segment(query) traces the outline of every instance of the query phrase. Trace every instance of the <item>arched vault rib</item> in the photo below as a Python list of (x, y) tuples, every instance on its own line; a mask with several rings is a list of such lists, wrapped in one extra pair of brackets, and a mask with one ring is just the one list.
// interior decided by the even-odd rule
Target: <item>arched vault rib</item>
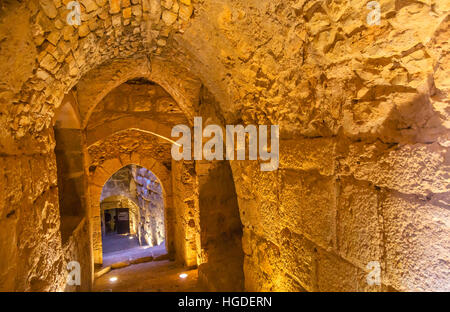
[[(171, 128), (166, 125), (147, 119), (139, 120), (138, 121), (131, 117), (126, 117), (121, 119), (110, 122), (106, 125), (92, 129), (87, 129), (87, 142), (86, 140), (87, 148), (95, 144), (105, 138), (113, 135), (117, 133), (122, 132), (129, 130), (133, 130), (154, 135), (167, 141), (174, 144), (174, 141), (170, 139), (171, 135)], [(133, 123), (128, 123), (129, 121), (133, 121)], [(128, 126), (133, 124), (133, 127)]]
[[(136, 131), (148, 134), (153, 135), (166, 141), (172, 144), (176, 144), (176, 145), (180, 146), (182, 145), (170, 139), (169, 137), (158, 134), (158, 133), (147, 130), (145, 130), (137, 128), (130, 127), (125, 129), (116, 131), (113, 133), (110, 134), (113, 135), (117, 133), (123, 132), (131, 130), (132, 131)], [(89, 145), (88, 146), (88, 147), (95, 144), (98, 140)], [(104, 136), (103, 138), (105, 138)]]
[(198, 79), (182, 67), (178, 65), (159, 58), (155, 58), (150, 61), (146, 58), (132, 58), (128, 59), (117, 59), (99, 66), (92, 70), (81, 79), (77, 85), (77, 96), (80, 114), (83, 128), (87, 126), (91, 114), (96, 106), (110, 91), (129, 80), (136, 78), (145, 78), (158, 84), (166, 90), (178, 104), (188, 120), (192, 122), (194, 114), (195, 106), (198, 101), (201, 83)]

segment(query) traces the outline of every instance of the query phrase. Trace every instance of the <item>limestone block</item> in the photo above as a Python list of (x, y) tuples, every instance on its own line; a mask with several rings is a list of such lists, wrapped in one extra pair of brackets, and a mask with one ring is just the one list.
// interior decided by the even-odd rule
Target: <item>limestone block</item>
[(406, 195), (389, 191), (385, 196), (381, 203), (384, 218), (386, 261), (386, 274), (385, 279), (388, 284), (401, 291), (449, 291), (450, 287), (449, 281), (450, 275), (450, 257), (449, 253), (450, 247), (450, 228), (449, 224), (450, 216), (447, 203), (442, 199), (449, 196), (441, 197), (436, 195), (431, 200), (418, 198), (413, 195)]
[(121, 0), (109, 0), (110, 8), (109, 12), (111, 13), (109, 14), (115, 14), (120, 12), (121, 8)]
[(147, 256), (149, 257), (143, 257), (131, 260), (131, 264), (137, 264), (149, 262), (153, 261), (153, 257), (151, 256)]
[(180, 18), (186, 21), (189, 20), (192, 15), (193, 11), (193, 6), (181, 5), (179, 9), (179, 14)]
[(50, 54), (46, 54), (45, 56), (40, 63), (41, 68), (42, 67), (48, 71), (53, 73), (56, 66), (57, 66), (57, 62), (55, 58)]
[(238, 200), (241, 217), (241, 221), (243, 225), (247, 227), (256, 226), (260, 225), (262, 221), (261, 220), (260, 213), (257, 200), (252, 199), (248, 199), (240, 197), (238, 197)]
[(161, 4), (164, 8), (169, 9), (171, 9), (174, 4), (174, 2), (177, 2), (174, 0), (161, 0)]
[(350, 263), (336, 256), (321, 249), (318, 249), (318, 259), (317, 268), (318, 272), (317, 277), (318, 283), (317, 290), (322, 292), (326, 291), (330, 292), (351, 291), (357, 291), (358, 279), (357, 268)]
[(287, 225), (291, 231), (303, 234), (311, 240), (321, 246), (332, 247), (336, 241), (335, 237), (336, 233), (335, 223), (336, 211), (336, 187), (334, 178), (326, 177), (313, 173), (307, 173), (299, 171), (287, 170), (281, 170), (281, 189), (279, 197), (280, 205), (280, 217), (283, 223)]
[(54, 0), (39, 0), (39, 3), (42, 8), (44, 12), (48, 17), (52, 19), (56, 17), (58, 13), (57, 9), (53, 1)]
[[(162, 10), (160, 1), (159, 0), (145, 0), (143, 3), (143, 5), (144, 11), (146, 10), (150, 12), (150, 16), (151, 20), (155, 21), (159, 21), (161, 17)], [(145, 1), (149, 1), (150, 2), (146, 5), (144, 5)]]
[(99, 25), (96, 20), (91, 20), (88, 25), (89, 26), (89, 30), (92, 31), (96, 31), (94, 30), (98, 29)]
[(264, 284), (268, 282), (262, 277), (262, 273), (259, 272), (259, 270), (258, 266), (254, 263), (252, 258), (245, 256), (244, 259), (245, 284), (245, 286), (246, 291), (256, 292), (257, 291), (263, 291), (265, 288), (266, 292), (270, 286), (268, 287), (267, 288)]
[(64, 27), (64, 23), (59, 19), (58, 18), (55, 22), (55, 27), (59, 30), (60, 30)]
[(126, 8), (130, 7), (131, 3), (131, 1), (129, 0), (121, 0), (121, 2), (122, 8)]
[[(278, 176), (277, 171), (263, 172), (259, 170), (259, 163), (254, 161), (235, 161), (243, 166), (239, 170), (233, 169), (233, 175), (237, 194), (239, 202), (242, 203), (246, 210), (241, 210), (242, 219), (250, 222), (252, 226), (256, 228), (258, 232), (262, 231), (266, 233), (278, 232), (283, 225), (277, 221), (281, 218), (279, 206), (279, 199), (278, 195), (279, 189)], [(249, 217), (243, 215), (245, 214), (249, 213)], [(252, 221), (251, 216), (256, 217)]]
[(62, 33), (64, 40), (68, 41), (72, 38), (74, 30), (73, 31), (73, 27), (67, 25), (63, 28)]
[(429, 144), (419, 144), (389, 147), (380, 143), (370, 144), (359, 143), (361, 144), (351, 144), (348, 148), (348, 156), (342, 161), (342, 165), (359, 180), (364, 180), (369, 181), (381, 187), (385, 187), (408, 194), (421, 194), (426, 195), (430, 193), (440, 193), (447, 192), (450, 188), (450, 183), (448, 178), (449, 166), (446, 160), (447, 150), (437, 143)]
[[(2, 231), (0, 231), (1, 246), (0, 269), (0, 290), (5, 291), (9, 291), (15, 287), (15, 282), (17, 266), (17, 259), (16, 261), (17, 253), (17, 238), (16, 232), (17, 216), (11, 215), (7, 218), (1, 220), (0, 224)], [(1, 208), (0, 211), (1, 214)]]
[(277, 271), (273, 277), (273, 284), (271, 290), (271, 291), (276, 292), (304, 292), (306, 291), (302, 286), (296, 279), (296, 278), (288, 273), (284, 272), (282, 270), (278, 271)]
[(46, 71), (39, 69), (36, 74), (36, 76), (40, 79), (45, 80), (49, 78), (50, 76)]
[(122, 9), (124, 10), (122, 11), (124, 19), (128, 19), (131, 18), (132, 14), (132, 12), (131, 7), (127, 7), (129, 8)]
[(130, 265), (130, 262), (119, 262), (115, 263), (111, 265), (111, 269), (118, 269), (126, 267)]
[(132, 12), (134, 16), (142, 16), (142, 7), (139, 5), (135, 5), (131, 7), (132, 11)]
[(121, 26), (121, 16), (119, 15), (113, 15), (112, 18), (112, 24), (114, 28), (117, 28)]
[(86, 37), (90, 32), (89, 26), (87, 24), (83, 24), (79, 27), (78, 32), (79, 35), (82, 39), (82, 37)]
[(89, 13), (93, 11), (98, 9), (98, 7), (95, 1), (93, 0), (81, 0), (82, 5), (85, 7), (87, 13)]
[(54, 45), (57, 45), (59, 38), (60, 40), (61, 34), (59, 31), (54, 31), (52, 32), (47, 36), (47, 40)]
[(334, 172), (334, 157), (335, 143), (333, 139), (329, 138), (317, 138), (315, 139), (283, 140), (280, 141), (280, 168), (306, 170), (304, 171), (317, 170), (323, 175), (332, 175)]
[(178, 14), (179, 10), (179, 5), (177, 1), (174, 1), (172, 7), (169, 9), (176, 14)]
[(317, 250), (312, 242), (307, 239), (303, 236), (291, 232), (289, 229), (285, 228), (281, 233), (282, 238), (280, 258), (281, 267), (300, 284), (302, 288), (308, 291), (315, 291), (316, 289), (315, 283), (317, 270), (316, 265)]
[(162, 14), (162, 19), (167, 26), (169, 26), (173, 24), (176, 20), (178, 16), (174, 13), (170, 11), (164, 10)]
[(150, 12), (151, 6), (151, 1), (152, 1), (156, 4), (160, 5), (160, 4), (159, 0), (142, 0), (142, 5), (144, 13), (145, 12)]
[(166, 40), (162, 39), (158, 39), (157, 42), (158, 46), (166, 46), (166, 42), (167, 44)]

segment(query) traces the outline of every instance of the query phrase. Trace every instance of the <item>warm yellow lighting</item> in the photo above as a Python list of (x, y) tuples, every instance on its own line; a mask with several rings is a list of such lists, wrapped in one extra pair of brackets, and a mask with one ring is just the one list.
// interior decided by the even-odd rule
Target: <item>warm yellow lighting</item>
[(116, 282), (118, 278), (116, 277), (112, 277), (108, 280), (110, 280), (110, 282)]
[(183, 273), (178, 276), (183, 279), (187, 277), (188, 275), (185, 273)]
[(133, 130), (142, 132), (154, 135), (167, 141), (178, 146), (182, 146), (181, 144), (170, 139), (159, 134), (149, 131), (141, 129), (135, 128), (128, 128), (130, 129), (123, 130), (121, 131), (126, 131)]

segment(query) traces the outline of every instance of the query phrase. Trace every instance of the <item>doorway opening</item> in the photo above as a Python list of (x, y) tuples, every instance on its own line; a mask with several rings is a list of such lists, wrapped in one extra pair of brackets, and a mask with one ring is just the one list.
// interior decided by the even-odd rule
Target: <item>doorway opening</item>
[(103, 187), (100, 200), (103, 266), (107, 266), (115, 262), (130, 261), (146, 257), (154, 257), (166, 254), (165, 237), (164, 200), (161, 185), (157, 177), (146, 168), (135, 165), (129, 165), (120, 169), (110, 177)]

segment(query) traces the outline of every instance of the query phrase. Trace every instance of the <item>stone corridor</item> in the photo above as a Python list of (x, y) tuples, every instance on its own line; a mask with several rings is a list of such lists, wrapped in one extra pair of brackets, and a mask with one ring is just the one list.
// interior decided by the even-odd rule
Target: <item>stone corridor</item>
[[(321, 292), (450, 291), (450, 2), (435, 0), (378, 0), (379, 22), (375, 22), (377, 6), (369, 8), (368, 1), (350, 0), (78, 0), (70, 5), (68, 0), (0, 0), (0, 291), (38, 292), (143, 291), (256, 291)], [(224, 150), (225, 142), (214, 144), (215, 160), (201, 158), (213, 135), (204, 131), (214, 124), (229, 137), (228, 126), (246, 126), (241, 138), (236, 132), (236, 154)], [(192, 150), (182, 150), (190, 157), (178, 160), (173, 157), (180, 144), (174, 130), (182, 124), (191, 132)], [(108, 234), (131, 240), (121, 251), (108, 245)], [(263, 170), (267, 154), (276, 155), (272, 169)], [(264, 146), (262, 126), (269, 126), (270, 143)], [(199, 141), (194, 117), (203, 118)], [(249, 147), (254, 143), (260, 147), (257, 156)], [(73, 274), (79, 274), (79, 283), (71, 283)], [(223, 139), (215, 131), (213, 139)], [(277, 125), (280, 133), (270, 132)]]

